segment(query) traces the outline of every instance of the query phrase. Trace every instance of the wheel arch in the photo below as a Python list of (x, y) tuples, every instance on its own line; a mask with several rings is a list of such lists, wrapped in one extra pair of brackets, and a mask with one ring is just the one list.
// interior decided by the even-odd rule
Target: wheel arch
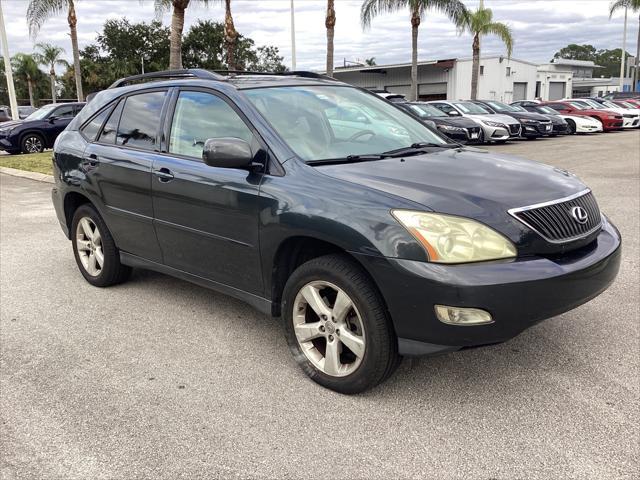
[(74, 214), (78, 208), (82, 205), (86, 204), (90, 204), (95, 207), (93, 203), (89, 198), (81, 193), (74, 191), (70, 191), (65, 195), (63, 203), (64, 213), (66, 224), (71, 233), (71, 226)]

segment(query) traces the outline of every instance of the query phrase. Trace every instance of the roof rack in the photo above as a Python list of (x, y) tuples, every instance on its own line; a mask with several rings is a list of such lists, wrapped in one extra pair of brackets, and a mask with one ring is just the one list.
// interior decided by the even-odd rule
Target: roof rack
[(108, 89), (121, 87), (142, 80), (167, 79), (193, 78), (213, 80), (225, 80), (225, 78), (217, 73), (202, 69), (186, 69), (182, 70), (171, 70), (147, 73), (126, 77), (118, 80), (111, 85)]
[(247, 71), (241, 70), (213, 70), (214, 73), (233, 76), (241, 75), (245, 75), (288, 76), (296, 76), (305, 78), (326, 79), (324, 80), (340, 81), (330, 76), (309, 71), (300, 71), (268, 72)]

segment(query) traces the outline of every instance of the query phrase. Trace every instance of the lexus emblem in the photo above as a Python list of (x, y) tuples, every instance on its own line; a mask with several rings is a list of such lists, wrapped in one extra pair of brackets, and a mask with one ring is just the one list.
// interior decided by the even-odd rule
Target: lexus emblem
[(579, 206), (574, 206), (576, 207), (572, 207), (570, 211), (571, 215), (578, 223), (582, 224), (586, 224), (588, 220), (588, 215), (587, 211), (583, 208)]

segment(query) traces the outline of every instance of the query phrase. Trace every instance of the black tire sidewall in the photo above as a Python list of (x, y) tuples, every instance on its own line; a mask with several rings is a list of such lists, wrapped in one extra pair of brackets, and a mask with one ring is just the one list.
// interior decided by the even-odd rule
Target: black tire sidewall
[[(89, 204), (84, 204), (79, 207), (74, 214), (71, 227), (71, 237), (74, 256), (79, 269), (84, 278), (91, 284), (95, 286), (102, 287), (108, 286), (120, 282), (122, 274), (121, 271), (123, 267), (120, 263), (119, 252), (111, 235), (104, 221), (95, 208)], [(101, 273), (96, 276), (91, 276), (85, 269), (79, 257), (76, 240), (76, 233), (78, 224), (83, 217), (89, 217), (100, 231), (102, 248), (104, 257), (104, 262)]]
[[(341, 393), (349, 394), (358, 393), (373, 387), (388, 376), (393, 365), (397, 365), (397, 341), (384, 305), (376, 288), (357, 265), (346, 258), (336, 255), (331, 255), (313, 260), (302, 265), (289, 278), (283, 293), (282, 314), (287, 342), (297, 363), (312, 380), (325, 387)], [(315, 280), (327, 281), (339, 287), (351, 298), (360, 314), (364, 326), (366, 342), (365, 354), (357, 370), (344, 377), (332, 377), (320, 371), (311, 363), (303, 352), (296, 338), (293, 325), (293, 304), (298, 293), (303, 286)]]
[(26, 150), (25, 146), (27, 139), (32, 138), (34, 137), (39, 139), (43, 148), (40, 151), (35, 153), (39, 153), (43, 152), (45, 148), (44, 139), (41, 134), (35, 133), (28, 133), (22, 137), (20, 144), (22, 153), (29, 154), (30, 154), (34, 153), (34, 152), (30, 152)]

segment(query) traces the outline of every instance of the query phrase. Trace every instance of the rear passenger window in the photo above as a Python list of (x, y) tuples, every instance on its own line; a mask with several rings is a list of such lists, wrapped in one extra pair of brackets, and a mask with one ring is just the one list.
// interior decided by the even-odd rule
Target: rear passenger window
[(96, 115), (87, 123), (82, 127), (81, 131), (86, 138), (91, 142), (95, 141), (100, 129), (112, 110), (112, 108), (107, 108), (100, 113)]
[(120, 145), (149, 150), (153, 150), (156, 146), (156, 140), (160, 122), (161, 114), (165, 96), (165, 92), (150, 92), (127, 97), (124, 106), (118, 129), (116, 144)]
[(235, 111), (222, 99), (214, 95), (202, 92), (181, 91), (177, 101), (173, 118), (168, 152), (179, 155), (201, 158), (205, 141), (210, 138), (232, 137), (251, 142), (253, 135), (251, 131)]
[(120, 101), (116, 108), (112, 112), (99, 137), (99, 143), (115, 144), (116, 135), (119, 121), (121, 116), (122, 111), (124, 102)]

